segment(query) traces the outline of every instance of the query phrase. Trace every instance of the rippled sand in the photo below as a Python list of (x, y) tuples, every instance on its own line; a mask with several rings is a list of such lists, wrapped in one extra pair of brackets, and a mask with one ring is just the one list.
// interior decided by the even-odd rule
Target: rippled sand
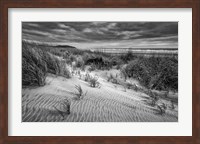
[[(147, 102), (149, 97), (145, 93), (138, 92), (131, 90), (125, 90), (120, 86), (115, 86), (112, 84), (101, 78), (99, 80), (101, 84), (101, 88), (91, 88), (88, 83), (82, 80), (75, 76), (70, 79), (59, 77), (53, 75), (49, 75), (46, 80), (46, 85), (42, 87), (28, 88), (23, 88), (22, 93), (22, 121), (25, 122), (90, 122), (167, 122), (178, 122), (178, 117), (177, 104), (175, 110), (167, 109), (167, 110), (165, 115), (159, 115), (156, 107), (149, 106)], [(74, 91), (76, 91), (74, 85), (78, 85), (76, 84), (80, 84), (82, 88), (87, 94), (83, 99), (79, 100), (75, 99)], [(57, 109), (62, 111), (63, 107), (62, 103), (66, 98), (70, 100), (70, 115), (64, 113), (64, 117), (59, 113)]]

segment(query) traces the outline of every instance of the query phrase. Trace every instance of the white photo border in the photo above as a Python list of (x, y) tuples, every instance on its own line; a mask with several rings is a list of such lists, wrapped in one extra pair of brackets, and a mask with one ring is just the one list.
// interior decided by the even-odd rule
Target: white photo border
[[(192, 8), (149, 8), (148, 9), (142, 8), (120, 8), (108, 9), (102, 8), (98, 9), (68, 8), (64, 9), (22, 8), (9, 8), (8, 15), (8, 62), (9, 66), (8, 81), (8, 136), (192, 136)], [(55, 22), (53, 21), (78, 21), (76, 22), (91, 21), (145, 21), (158, 22), (163, 21), (167, 22), (171, 21), (179, 23), (178, 44), (178, 58), (179, 68), (178, 78), (179, 90), (178, 94), (179, 101), (178, 122), (22, 122), (21, 119), (21, 92), (22, 86), (21, 61), (22, 47), (21, 49), (22, 21), (42, 22), (49, 21)]]

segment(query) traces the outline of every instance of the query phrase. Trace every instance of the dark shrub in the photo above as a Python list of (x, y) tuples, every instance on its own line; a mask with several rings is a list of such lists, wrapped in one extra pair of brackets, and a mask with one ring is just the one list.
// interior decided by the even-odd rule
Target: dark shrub
[(133, 51), (129, 51), (125, 54), (122, 54), (120, 57), (120, 58), (124, 63), (128, 63), (128, 62), (137, 58), (137, 56), (134, 56), (132, 52)]
[(80, 68), (84, 66), (84, 62), (82, 58), (80, 57), (78, 57), (76, 61), (76, 67), (79, 68)]
[(177, 90), (178, 88), (178, 65), (177, 61), (172, 58), (162, 57), (154, 57), (146, 58), (148, 57), (144, 57), (142, 58), (138, 58), (134, 60), (129, 62), (127, 66), (123, 69), (121, 69), (121, 72), (129, 77), (135, 78), (139, 80), (143, 85), (151, 89), (156, 89), (160, 90), (173, 89)]
[(22, 44), (22, 85), (25, 86), (31, 85), (32, 86), (41, 86), (45, 84), (45, 80), (47, 71), (47, 67), (46, 63), (43, 62), (40, 53), (42, 53), (42, 51), (35, 48), (30, 48), (24, 41)]
[(51, 73), (53, 74), (60, 75), (64, 76), (68, 78), (70, 77), (70, 73), (67, 69), (66, 66), (65, 61), (58, 58), (54, 55), (40, 48), (34, 47), (33, 45), (29, 45), (29, 44), (23, 41), (22, 44), (22, 85), (24, 86), (35, 85), (40, 86), (45, 84), (45, 80), (46, 76), (47, 73)]
[(95, 77), (91, 76), (90, 76), (89, 81), (90, 86), (94, 88), (97, 87), (101, 86), (100, 85), (100, 83), (98, 81), (98, 77), (93, 76)]
[(85, 63), (87, 65), (95, 65), (95, 68), (98, 69), (103, 70), (108, 69), (112, 66), (110, 66), (110, 62), (108, 58), (99, 56), (95, 56), (88, 58)]

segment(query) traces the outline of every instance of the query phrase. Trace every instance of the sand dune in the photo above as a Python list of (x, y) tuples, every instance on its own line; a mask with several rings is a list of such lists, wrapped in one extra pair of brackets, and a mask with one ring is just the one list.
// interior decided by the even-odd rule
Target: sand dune
[[(126, 90), (126, 93), (121, 86), (115, 86), (107, 81), (100, 77), (99, 80), (101, 84), (101, 88), (94, 88), (90, 87), (88, 83), (78, 78), (78, 76), (75, 76), (69, 79), (52, 75), (49, 74), (46, 79), (46, 85), (42, 87), (28, 88), (23, 88), (22, 93), (22, 121), (25, 122), (90, 122), (166, 122), (178, 122), (178, 112), (177, 107), (173, 110), (167, 109), (166, 114), (162, 115), (158, 114), (157, 108), (149, 106), (147, 102), (149, 97), (145, 93), (138, 92), (131, 90)], [(88, 91), (86, 95), (82, 100), (75, 100), (75, 89), (74, 85), (78, 85), (76, 84), (80, 84), (84, 92)], [(67, 98), (70, 102), (70, 114), (64, 113), (63, 117), (57, 110), (64, 111), (65, 107), (62, 103)]]

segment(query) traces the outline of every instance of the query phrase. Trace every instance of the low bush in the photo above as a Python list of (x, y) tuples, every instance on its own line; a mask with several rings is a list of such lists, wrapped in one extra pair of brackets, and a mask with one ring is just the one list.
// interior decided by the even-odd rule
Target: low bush
[(89, 73), (86, 73), (84, 79), (86, 82), (89, 82), (90, 78), (91, 77)]
[(109, 82), (115, 77), (111, 74), (107, 75), (107, 81)]
[(125, 66), (120, 69), (120, 74), (124, 79), (124, 81), (126, 81), (128, 77), (128, 73), (125, 68), (127, 67)]
[(80, 57), (79, 56), (76, 60), (76, 67), (79, 68), (85, 67), (84, 66), (84, 62), (82, 58)]
[(64, 99), (60, 101), (59, 105), (61, 106), (58, 108), (54, 106), (53, 106), (58, 113), (62, 116), (62, 117), (64, 121), (65, 116), (70, 114), (70, 105), (71, 105), (70, 101), (66, 98), (64, 98)]
[(129, 51), (125, 54), (120, 55), (120, 59), (124, 62), (122, 63), (128, 63), (128, 62), (137, 58), (139, 57), (133, 55), (132, 51)]
[(178, 89), (178, 62), (175, 58), (161, 57), (140, 57), (140, 58), (130, 61), (125, 68), (121, 68), (121, 73), (122, 73), (124, 77), (131, 77), (136, 79), (140, 81), (139, 82), (148, 88), (153, 89), (161, 90), (165, 90), (169, 89), (176, 90)]
[(154, 93), (150, 90), (149, 89), (149, 94), (148, 94), (150, 97), (150, 102), (151, 106), (153, 106), (154, 107), (158, 101), (159, 100), (159, 96), (155, 93)]
[(159, 109), (159, 114), (162, 115), (166, 113), (167, 105), (164, 103), (160, 104), (162, 105), (157, 105), (158, 111)]
[(95, 88), (96, 87), (100, 87), (100, 83), (98, 81), (98, 77), (94, 77), (96, 76), (92, 77), (94, 76), (90, 76), (89, 81), (90, 86)]
[(113, 74), (109, 74), (109, 76), (107, 76), (107, 81), (110, 82), (114, 83), (115, 84), (119, 84), (118, 79), (117, 81), (117, 77), (114, 77)]
[(65, 61), (61, 60), (59, 62), (59, 70), (60, 68), (59, 73), (58, 75), (62, 76), (66, 78), (70, 78), (71, 76), (71, 75), (70, 71), (66, 68), (66, 64)]
[(89, 65), (95, 68), (95, 69), (106, 70), (111, 68), (111, 67), (110, 63), (109, 58), (101, 56), (95, 55), (94, 54), (86, 58), (86, 55), (84, 59), (85, 59), (85, 65)]
[(110, 60), (110, 64), (113, 66), (118, 66), (118, 67), (123, 64), (124, 64), (122, 60), (117, 56), (113, 56), (115, 57), (111, 57)]
[(75, 95), (78, 97), (76, 97), (78, 100), (83, 99), (84, 96), (86, 96), (87, 92), (84, 93), (82, 87), (79, 85), (75, 85), (76, 93), (75, 91)]
[(170, 107), (173, 111), (175, 108), (174, 102), (171, 100)]
[(88, 70), (89, 72), (93, 71), (97, 69), (95, 64), (91, 64), (88, 68)]

